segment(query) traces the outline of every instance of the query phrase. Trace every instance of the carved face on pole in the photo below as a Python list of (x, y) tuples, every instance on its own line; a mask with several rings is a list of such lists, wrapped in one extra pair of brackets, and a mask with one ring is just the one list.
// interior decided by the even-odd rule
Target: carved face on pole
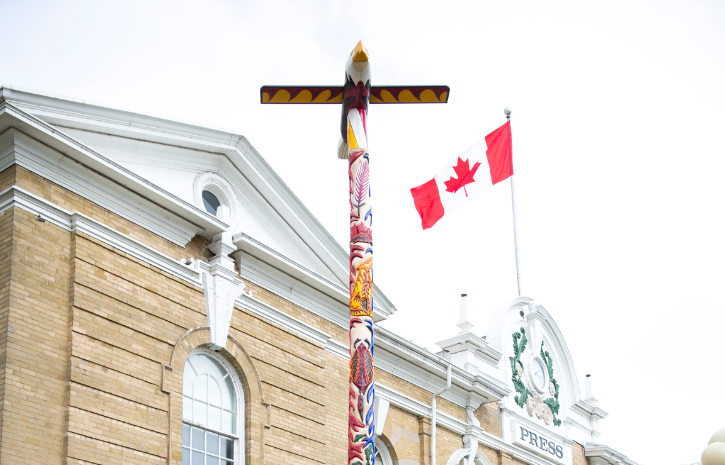
[[(362, 119), (362, 129), (366, 131), (365, 122), (370, 98), (371, 78), (371, 70), (369, 62), (369, 55), (364, 45), (360, 41), (350, 54), (346, 64), (345, 73), (345, 83), (343, 89), (343, 100), (341, 120), (341, 142), (338, 148), (338, 156), (343, 159), (347, 158), (348, 131), (348, 114), (351, 109), (358, 109)], [(360, 145), (361, 141), (358, 140), (356, 145), (363, 150), (366, 149), (366, 140), (364, 145)]]

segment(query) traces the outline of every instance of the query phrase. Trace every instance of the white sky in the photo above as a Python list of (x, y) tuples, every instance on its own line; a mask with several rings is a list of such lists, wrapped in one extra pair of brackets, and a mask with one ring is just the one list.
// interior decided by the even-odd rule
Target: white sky
[(371, 106), (369, 118), (375, 221), (375, 280), (399, 310), (383, 325), (426, 347), (454, 334), (459, 294), (467, 291), (477, 333), (484, 335), (489, 311), (516, 297), (509, 182), (491, 188), (428, 231), (422, 232), (408, 189), (432, 178), (444, 164), (505, 121), (501, 109), (511, 105), (524, 292), (549, 310), (564, 333), (583, 387), (584, 374), (592, 373), (596, 397), (611, 416), (601, 422), (602, 442), (642, 463), (696, 463), (712, 432), (725, 425), (722, 391), (725, 384), (725, 303), (720, 295), (725, 277), (724, 213), (725, 185), (725, 3), (716, 1), (426, 2), (265, 1), (261, 2), (140, 1), (0, 1), (4, 40), (0, 52), (0, 82), (243, 132), (342, 246), (348, 244), (346, 163), (335, 158), (340, 112), (339, 106), (260, 106), (259, 87), (264, 84), (342, 84), (345, 58), (360, 38), (371, 53), (374, 84), (448, 84), (452, 88), (449, 105)]

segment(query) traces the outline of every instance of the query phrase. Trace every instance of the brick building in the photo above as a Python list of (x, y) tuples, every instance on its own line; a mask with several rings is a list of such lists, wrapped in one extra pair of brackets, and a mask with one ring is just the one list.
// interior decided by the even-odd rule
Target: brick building
[[(3, 86), (0, 90), (0, 312), (0, 464), (289, 464), (310, 465), (347, 463), (348, 318), (347, 251), (338, 245), (242, 135)], [(548, 311), (523, 296), (495, 311), (484, 336), (476, 334), (467, 320), (463, 302), (459, 324), (436, 355), (380, 327), (376, 333), (377, 460), (386, 465), (471, 465), (556, 464), (567, 465), (635, 463), (599, 442), (598, 421), (607, 415), (586, 388), (582, 396), (567, 345)], [(378, 322), (396, 310), (378, 287), (374, 312)], [(450, 369), (451, 386), (436, 399), (436, 428), (431, 427), (433, 393), (444, 389)], [(431, 456), (431, 435), (435, 435), (435, 456)]]

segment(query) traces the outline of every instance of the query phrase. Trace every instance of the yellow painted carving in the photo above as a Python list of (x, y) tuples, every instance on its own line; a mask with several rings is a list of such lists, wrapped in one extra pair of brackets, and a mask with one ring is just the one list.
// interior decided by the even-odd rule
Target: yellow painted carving
[(270, 103), (284, 103), (289, 102), (290, 98), (290, 93), (286, 90), (282, 89), (282, 90), (277, 91), (272, 98), (271, 97)]
[(422, 91), (420, 95), (420, 102), (423, 103), (438, 103), (440, 102), (433, 91), (429, 89), (425, 89), (427, 90)]
[(262, 102), (265, 103), (269, 102), (270, 98), (270, 97), (269, 93), (265, 92), (263, 92), (262, 95)]
[(302, 90), (289, 102), (292, 103), (310, 103), (312, 100), (312, 93), (308, 90)]
[(357, 143), (352, 126), (348, 119), (347, 132), (347, 141), (350, 149), (360, 148), (359, 147)]
[(328, 101), (326, 102), (329, 103), (342, 103), (343, 101), (343, 95), (344, 94), (340, 93), (339, 94)]
[(324, 90), (314, 99), (312, 103), (320, 103), (327, 102), (331, 94), (331, 90)]
[(369, 257), (368, 259), (359, 264), (356, 268), (356, 277), (353, 289), (351, 293), (350, 302), (350, 312), (351, 316), (372, 316), (372, 299), (373, 291), (372, 268), (373, 258)]
[(393, 95), (392, 93), (391, 93), (387, 90), (382, 90), (380, 93), (383, 102), (386, 103), (396, 103), (397, 101)]
[(417, 103), (420, 101), (419, 100), (415, 98), (411, 91), (406, 89), (407, 90), (403, 90), (399, 93), (398, 100), (401, 103)]

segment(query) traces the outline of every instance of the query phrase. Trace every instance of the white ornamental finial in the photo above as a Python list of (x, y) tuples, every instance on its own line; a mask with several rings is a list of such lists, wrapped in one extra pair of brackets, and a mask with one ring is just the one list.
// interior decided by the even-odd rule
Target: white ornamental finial
[(464, 332), (470, 330), (474, 325), (468, 321), (467, 309), (466, 304), (467, 294), (461, 294), (460, 304), (459, 309), (459, 316), (458, 320), (457, 325), (461, 331), (459, 332)]
[(587, 373), (585, 383), (585, 392), (584, 401), (591, 405), (595, 405), (597, 403), (597, 399), (594, 397), (593, 392), (592, 386), (591, 375)]

